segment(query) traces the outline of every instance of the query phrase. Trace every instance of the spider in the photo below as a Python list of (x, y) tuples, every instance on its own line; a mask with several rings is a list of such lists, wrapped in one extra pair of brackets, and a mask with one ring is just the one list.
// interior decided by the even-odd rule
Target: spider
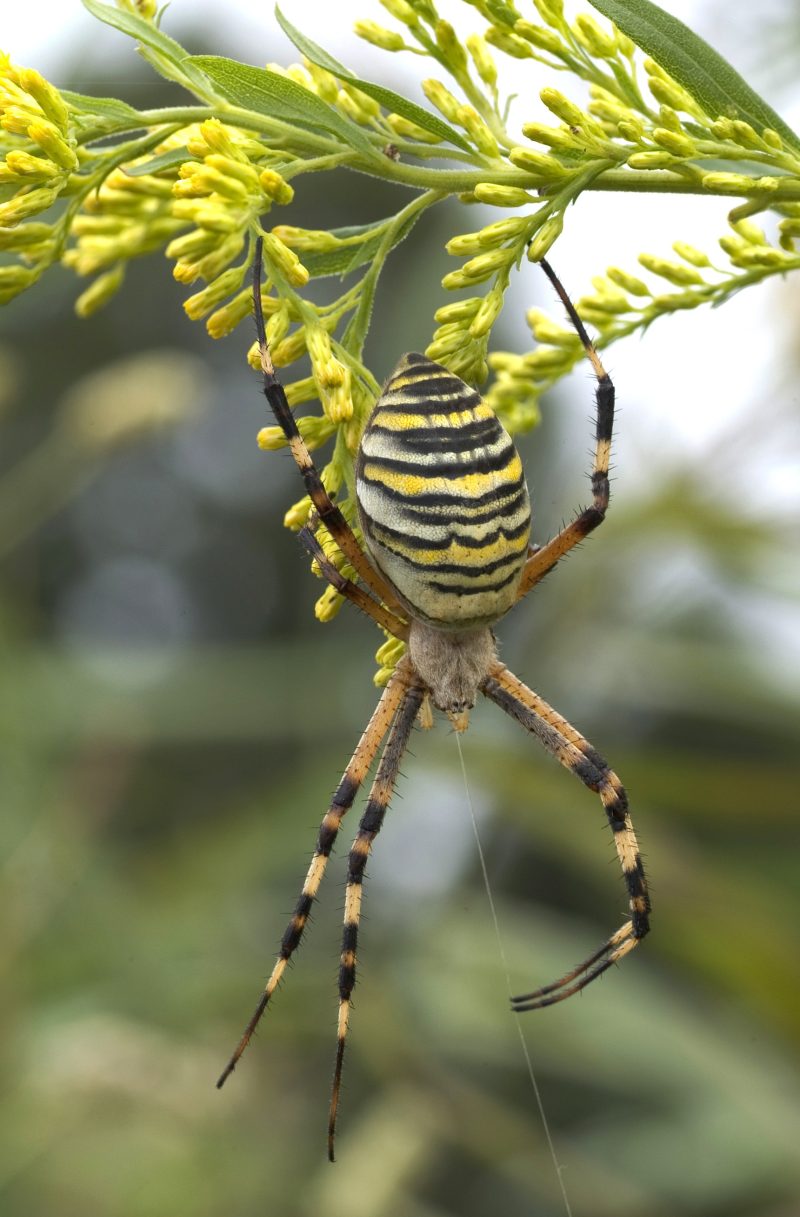
[[(341, 1079), (353, 990), (364, 871), (375, 838), (380, 831), (414, 724), (432, 726), (431, 703), (446, 714), (456, 732), (464, 731), (479, 692), (532, 733), (556, 760), (599, 795), (610, 824), (627, 889), (630, 917), (599, 949), (557, 981), (511, 999), (514, 1011), (521, 1012), (549, 1006), (578, 992), (630, 952), (648, 932), (650, 903), (640, 854), (621, 781), (584, 737), (499, 661), (492, 626), (604, 520), (609, 499), (608, 476), (615, 390), (563, 286), (545, 259), (540, 264), (564, 306), (596, 375), (596, 445), (591, 479), (593, 502), (544, 545), (530, 546), (530, 502), (519, 455), (509, 435), (479, 394), (451, 372), (418, 353), (403, 355), (377, 401), (361, 438), (356, 467), (356, 498), (366, 552), (324, 488), (275, 373), (267, 345), (261, 302), (261, 240), (254, 263), (254, 310), (266, 399), (286, 438), (316, 513), (299, 537), (333, 587), (408, 647), (378, 701), (322, 821), (312, 860), (270, 976), (255, 1010), (217, 1084), (221, 1088), (243, 1054), (301, 939), (343, 819), (385, 742), (364, 813), (349, 853), (340, 969), (337, 1048), (328, 1127), (328, 1156), (332, 1162)], [(325, 556), (314, 531), (323, 523), (360, 580), (347, 579)]]

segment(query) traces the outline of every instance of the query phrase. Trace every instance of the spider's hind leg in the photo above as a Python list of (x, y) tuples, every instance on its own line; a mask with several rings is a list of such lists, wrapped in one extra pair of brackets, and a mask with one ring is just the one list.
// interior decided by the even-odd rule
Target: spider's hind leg
[(328, 1150), (330, 1162), (334, 1160), (334, 1146), (344, 1054), (349, 1023), (352, 993), (356, 979), (356, 960), (365, 867), (374, 840), (381, 828), (398, 775), (399, 767), (425, 694), (424, 687), (413, 677), (393, 722), (358, 830), (349, 854), (339, 984), (339, 1002), (337, 1050), (329, 1115)]
[(599, 794), (614, 836), (614, 841), (627, 889), (631, 917), (597, 951), (557, 981), (512, 999), (514, 1010), (521, 1012), (554, 1004), (579, 991), (634, 949), (649, 930), (650, 901), (640, 852), (628, 809), (627, 797), (619, 779), (593, 747), (558, 713), (512, 674), (498, 660), (480, 687), (482, 692), (539, 739), (547, 751), (591, 789)]
[(255, 1010), (217, 1083), (217, 1087), (221, 1088), (238, 1063), (285, 972), (290, 959), (300, 943), (343, 818), (351, 806), (370, 769), (378, 750), (406, 695), (409, 666), (407, 660), (401, 660), (393, 676), (386, 687), (345, 771), (321, 824), (314, 853), (293, 914), (285, 930), (276, 962)]

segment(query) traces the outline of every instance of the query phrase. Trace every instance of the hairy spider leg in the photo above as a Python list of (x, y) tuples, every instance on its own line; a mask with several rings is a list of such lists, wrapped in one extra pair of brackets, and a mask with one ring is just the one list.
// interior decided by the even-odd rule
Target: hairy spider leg
[(425, 694), (422, 683), (411, 683), (405, 692), (404, 698), (393, 722), (358, 830), (349, 854), (339, 984), (339, 1006), (337, 1036), (337, 1049), (328, 1125), (328, 1154), (330, 1162), (334, 1160), (334, 1146), (344, 1053), (349, 1022), (351, 998), (356, 979), (356, 958), (365, 866), (374, 840), (381, 829), (398, 775), (399, 767)]
[(523, 569), (516, 600), (521, 599), (574, 547), (603, 522), (608, 506), (610, 493), (608, 476), (614, 416), (615, 390), (577, 313), (563, 286), (546, 260), (542, 259), (540, 264), (558, 294), (583, 345), (597, 378), (596, 397), (597, 410), (595, 455), (591, 479), (593, 504), (579, 512), (575, 519), (529, 557)]
[(553, 1004), (579, 991), (632, 950), (649, 931), (650, 902), (642, 860), (629, 812), (627, 796), (619, 779), (593, 747), (560, 715), (497, 661), (480, 687), (485, 695), (540, 740), (546, 750), (600, 797), (614, 835), (615, 846), (627, 889), (631, 918), (601, 948), (558, 981), (512, 999), (515, 1010), (520, 1012)]
[(328, 530), (359, 576), (379, 600), (392, 608), (400, 608), (393, 590), (368, 560), (340, 509), (330, 498), (305, 442), (301, 436), (282, 385), (278, 379), (268, 350), (261, 297), (263, 242), (259, 237), (256, 246), (253, 268), (253, 307), (264, 382), (263, 391), (278, 424), (286, 436), (291, 454), (303, 479), (307, 493), (321, 521)]
[(322, 575), (333, 588), (371, 618), (380, 626), (397, 638), (407, 640), (409, 631), (407, 623), (373, 599), (364, 589), (342, 574), (326, 556), (312, 529), (305, 526), (298, 534), (301, 543), (317, 564)]
[(217, 1087), (221, 1088), (242, 1056), (274, 992), (281, 980), (291, 957), (299, 945), (318, 891), (344, 815), (349, 810), (406, 695), (410, 665), (404, 658), (400, 663), (385, 689), (344, 773), (320, 826), (317, 843), (296, 907), (284, 933), (277, 960), (254, 1012), (235, 1050), (217, 1082)]

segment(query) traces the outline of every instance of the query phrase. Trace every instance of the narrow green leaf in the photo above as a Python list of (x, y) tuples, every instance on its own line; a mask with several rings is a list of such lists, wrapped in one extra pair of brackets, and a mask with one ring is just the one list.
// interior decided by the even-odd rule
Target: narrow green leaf
[(143, 46), (149, 49), (175, 69), (174, 75), (170, 73), (168, 78), (177, 79), (182, 83), (197, 85), (201, 92), (207, 84), (199, 70), (182, 70), (187, 57), (187, 52), (180, 44), (153, 25), (132, 12), (103, 3), (98, 0), (81, 0), (82, 4), (94, 17), (133, 38)]
[[(348, 227), (330, 230), (333, 236), (343, 239), (363, 233), (368, 234), (363, 242), (342, 248), (318, 253), (303, 251), (300, 256), (303, 264), (315, 278), (345, 275), (362, 265), (373, 260), (385, 236), (385, 221), (375, 224)], [(392, 244), (392, 249), (407, 237), (422, 212), (416, 212), (410, 216), (405, 224), (396, 232)]]
[(766, 127), (774, 129), (795, 149), (800, 149), (800, 138), (768, 104), (760, 97), (719, 53), (680, 21), (649, 0), (591, 0), (594, 7), (611, 21), (639, 47), (669, 73), (702, 107), (711, 118), (725, 117), (747, 121), (758, 133)]
[(210, 80), (217, 91), (234, 105), (286, 122), (295, 123), (312, 131), (324, 131), (335, 135), (353, 149), (373, 160), (378, 151), (358, 126), (310, 91), (289, 78), (269, 70), (242, 64), (228, 58), (215, 56), (194, 56), (184, 61), (197, 66)]
[(332, 74), (340, 80), (353, 85), (391, 112), (395, 112), (430, 133), (457, 146), (468, 153), (474, 151), (468, 142), (453, 128), (439, 117), (384, 86), (358, 78), (320, 46), (294, 27), (276, 6), (275, 13), (279, 24), (296, 47), (307, 59)]
[(179, 148), (175, 148), (156, 156), (137, 166), (124, 165), (124, 171), (127, 176), (135, 177), (158, 173), (166, 169), (170, 169), (180, 165), (191, 158), (187, 148), (184, 146)]
[(123, 125), (129, 127), (138, 120), (138, 124), (142, 127), (146, 125), (136, 110), (126, 103), (114, 98), (99, 98), (61, 89), (60, 93), (65, 102), (79, 112), (79, 117), (84, 118), (107, 120), (109, 126)]

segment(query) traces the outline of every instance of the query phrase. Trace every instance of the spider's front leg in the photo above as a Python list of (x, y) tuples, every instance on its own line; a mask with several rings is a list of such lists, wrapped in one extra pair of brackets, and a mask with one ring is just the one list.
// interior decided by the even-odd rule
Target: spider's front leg
[(609, 469), (615, 405), (615, 389), (610, 377), (604, 368), (580, 318), (560, 281), (546, 260), (542, 259), (540, 264), (557, 292), (582, 343), (597, 379), (596, 396), (596, 431), (594, 464), (591, 475), (592, 504), (579, 512), (569, 525), (563, 528), (549, 541), (529, 556), (522, 573), (516, 600), (521, 599), (572, 549), (587, 537), (605, 518), (610, 496), (609, 481)]
[(594, 953), (557, 981), (512, 999), (512, 1006), (518, 1013), (554, 1004), (578, 992), (635, 948), (649, 930), (650, 901), (640, 852), (628, 809), (627, 797), (619, 779), (593, 747), (561, 716), (510, 672), (498, 660), (480, 686), (483, 693), (540, 740), (547, 751), (591, 789), (599, 794), (614, 835), (614, 841), (627, 889), (631, 918)]

